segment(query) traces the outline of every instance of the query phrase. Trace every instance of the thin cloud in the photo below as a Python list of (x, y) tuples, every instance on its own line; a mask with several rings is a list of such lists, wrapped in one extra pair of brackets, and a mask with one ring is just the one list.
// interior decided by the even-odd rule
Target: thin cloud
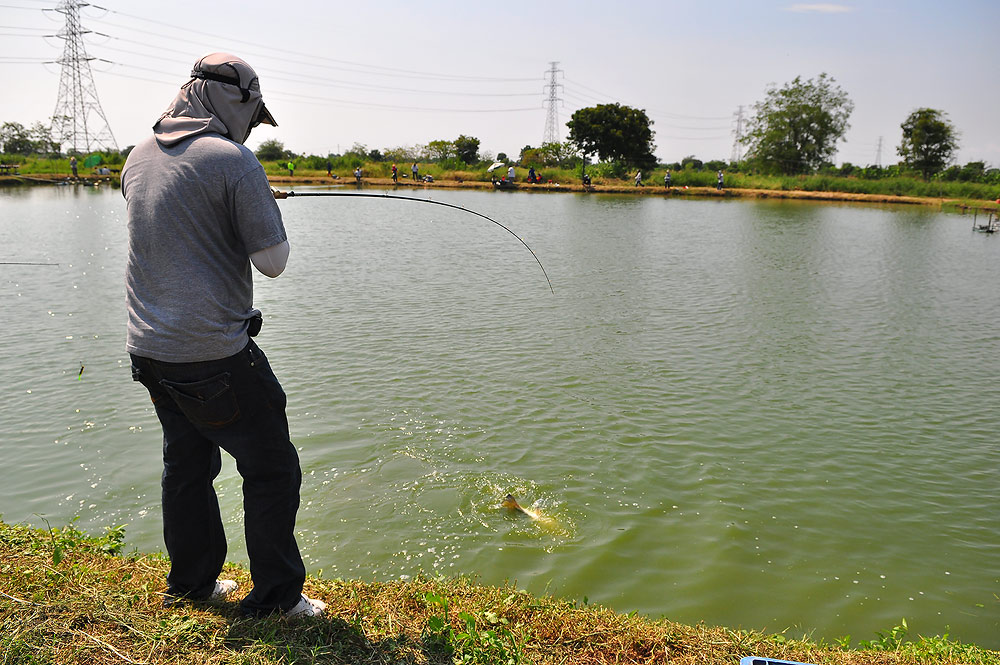
[(794, 4), (787, 8), (787, 11), (797, 12), (840, 13), (845, 13), (853, 11), (853, 8), (845, 5), (826, 3), (820, 3), (818, 4)]

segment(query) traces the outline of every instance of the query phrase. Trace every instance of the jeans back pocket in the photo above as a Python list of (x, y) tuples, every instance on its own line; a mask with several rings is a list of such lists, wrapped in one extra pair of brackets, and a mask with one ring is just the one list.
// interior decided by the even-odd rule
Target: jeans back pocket
[(209, 378), (193, 382), (177, 382), (162, 378), (160, 383), (192, 424), (212, 429), (222, 428), (235, 422), (240, 419), (240, 409), (235, 393), (230, 384), (230, 373), (226, 372)]

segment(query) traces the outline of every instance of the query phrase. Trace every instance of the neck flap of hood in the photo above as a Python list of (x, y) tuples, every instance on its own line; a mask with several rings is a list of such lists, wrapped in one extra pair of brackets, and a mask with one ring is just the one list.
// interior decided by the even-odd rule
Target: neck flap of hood
[(245, 61), (228, 53), (213, 53), (203, 57), (196, 62), (191, 73), (192, 79), (182, 87), (170, 106), (153, 125), (154, 134), (160, 145), (169, 146), (195, 135), (214, 132), (242, 144), (248, 137), (252, 128), (262, 123), (278, 126), (263, 102), (256, 73)]

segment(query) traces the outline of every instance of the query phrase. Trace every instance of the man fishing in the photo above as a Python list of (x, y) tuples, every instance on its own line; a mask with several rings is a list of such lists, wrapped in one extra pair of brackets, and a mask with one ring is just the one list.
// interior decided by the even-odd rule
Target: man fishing
[(252, 129), (261, 123), (277, 126), (263, 102), (256, 73), (244, 60), (226, 53), (213, 53), (196, 61), (189, 80), (153, 127), (153, 135), (135, 147), (124, 165), (121, 180), (128, 211), (129, 252), (126, 273), (128, 320), (126, 347), (131, 356), (133, 377), (148, 390), (163, 431), (162, 507), (165, 545), (171, 561), (166, 600), (223, 600), (237, 589), (235, 581), (219, 579), (228, 547), (213, 482), (221, 470), (221, 448), (234, 457), (243, 482), (245, 537), (254, 589), (241, 601), (242, 612), (253, 617), (280, 611), (289, 617), (322, 616), (325, 603), (302, 596), (305, 569), (293, 534), (302, 478), (298, 457), (289, 437), (285, 395), (263, 352), (251, 339), (260, 330), (261, 313), (253, 307), (252, 265), (270, 278), (283, 272), (289, 251), (285, 228), (261, 164), (244, 144)]

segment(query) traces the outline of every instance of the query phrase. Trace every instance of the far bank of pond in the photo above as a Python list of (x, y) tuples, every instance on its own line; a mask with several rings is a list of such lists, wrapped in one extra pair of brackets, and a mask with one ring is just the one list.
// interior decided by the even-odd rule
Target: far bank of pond
[[(506, 192), (554, 192), (603, 193), (669, 197), (715, 198), (785, 199), (876, 204), (894, 204), (932, 206), (938, 209), (953, 209), (975, 211), (1000, 211), (1000, 203), (994, 201), (829, 191), (786, 190), (727, 187), (722, 188), (681, 186), (669, 187), (652, 185), (638, 186), (631, 185), (562, 183), (552, 182), (530, 184), (525, 182), (502, 188)], [(333, 178), (321, 175), (297, 176), (284, 176), (271, 174), (267, 178), (276, 189), (290, 190), (299, 185), (411, 190), (416, 189), (452, 189), (485, 190), (501, 189), (489, 181), (458, 179), (437, 179), (431, 182), (412, 182), (405, 178), (395, 183), (389, 178), (362, 177), (360, 184), (352, 178)], [(0, 176), (0, 186), (14, 186), (26, 184), (75, 184), (120, 186), (118, 174), (82, 176), (75, 180), (59, 174), (36, 174), (28, 176)]]

